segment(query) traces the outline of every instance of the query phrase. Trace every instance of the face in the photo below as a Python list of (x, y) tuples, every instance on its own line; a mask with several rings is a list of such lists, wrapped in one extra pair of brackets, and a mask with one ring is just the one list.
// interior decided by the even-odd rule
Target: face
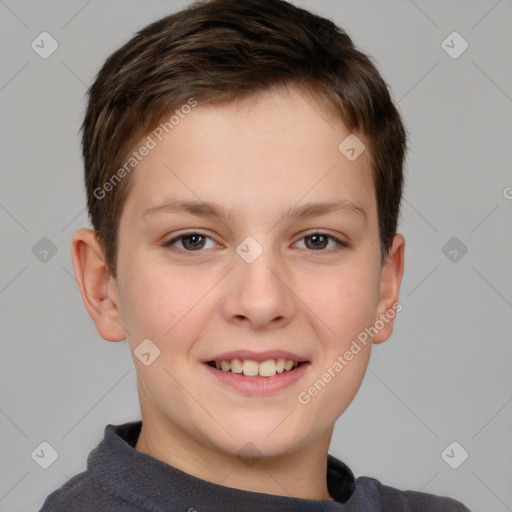
[[(233, 456), (248, 444), (261, 455), (280, 455), (307, 446), (328, 435), (337, 417), (346, 409), (359, 388), (369, 360), (371, 342), (353, 344), (393, 303), (380, 262), (377, 210), (367, 151), (351, 162), (337, 147), (351, 133), (340, 123), (329, 122), (314, 103), (292, 90), (262, 94), (240, 103), (220, 106), (196, 106), (161, 140), (140, 162), (131, 176), (134, 182), (120, 218), (117, 277), (112, 281), (127, 339), (137, 367), (142, 416), (192, 443)], [(145, 364), (135, 355), (143, 351)], [(391, 320), (383, 330), (389, 336)]]

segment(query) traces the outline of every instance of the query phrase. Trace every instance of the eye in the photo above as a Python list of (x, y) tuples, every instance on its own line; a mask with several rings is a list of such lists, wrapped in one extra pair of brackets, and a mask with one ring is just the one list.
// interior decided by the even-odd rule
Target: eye
[(177, 248), (186, 252), (200, 252), (201, 249), (205, 248), (206, 240), (210, 240), (213, 244), (211, 248), (216, 246), (215, 242), (209, 237), (203, 234), (194, 232), (190, 232), (188, 233), (184, 233), (165, 242), (164, 247), (173, 246), (177, 243), (181, 244), (181, 248)]
[[(340, 250), (349, 246), (348, 243), (344, 242), (337, 238), (327, 233), (321, 232), (315, 232), (304, 236), (299, 241), (305, 240), (306, 248), (318, 252), (325, 252), (329, 253), (334, 252)], [(328, 245), (330, 241), (334, 243), (334, 247), (329, 248), (328, 250), (324, 250)]]
[[(202, 249), (215, 248), (217, 245), (212, 238), (204, 234), (197, 232), (183, 233), (164, 242), (164, 247), (169, 247), (180, 252), (203, 252)], [(315, 252), (319, 252), (332, 253), (343, 249), (349, 247), (349, 244), (325, 232), (314, 232), (302, 237), (299, 241), (305, 240), (305, 248)], [(211, 242), (210, 247), (207, 247), (207, 239)], [(329, 245), (331, 241), (331, 247), (325, 250)]]

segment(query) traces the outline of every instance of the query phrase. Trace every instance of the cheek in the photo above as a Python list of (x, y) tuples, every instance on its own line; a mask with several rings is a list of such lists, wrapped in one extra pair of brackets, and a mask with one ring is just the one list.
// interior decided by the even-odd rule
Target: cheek
[(182, 293), (183, 288), (179, 280), (160, 270), (155, 265), (133, 258), (130, 263), (130, 267), (125, 267), (125, 273), (123, 277), (124, 284), (122, 298), (122, 313), (123, 319), (129, 330), (128, 338), (134, 343), (143, 338), (155, 339), (155, 343), (160, 345), (160, 341), (165, 339), (165, 335), (185, 313), (186, 302), (186, 294)]
[[(333, 423), (347, 408), (355, 396), (363, 380), (369, 360), (371, 349), (371, 342), (365, 332), (366, 328), (373, 325), (376, 313), (379, 284), (369, 273), (358, 271), (355, 268), (324, 281), (323, 292), (316, 295), (318, 316), (322, 319), (320, 323), (322, 332), (317, 334), (322, 341), (323, 353), (315, 370), (297, 398), (301, 408), (305, 414), (305, 421), (310, 423), (309, 427), (313, 430), (324, 428)], [(321, 417), (321, 426), (317, 423)]]
[[(330, 424), (346, 409), (356, 394), (363, 380), (370, 356), (371, 344), (369, 339), (358, 338), (365, 329), (374, 323), (380, 286), (379, 273), (370, 265), (355, 264), (349, 265), (330, 276), (321, 280), (314, 299), (318, 302), (316, 307), (323, 324), (329, 326), (324, 329), (323, 343), (324, 353), (320, 364), (298, 398), (300, 403), (308, 412), (308, 417), (313, 418), (321, 417), (324, 425)], [(313, 420), (310, 428), (316, 428)]]
[(362, 330), (369, 325), (373, 324), (377, 308), (380, 285), (376, 272), (358, 265), (351, 265), (332, 273), (316, 277), (313, 292), (309, 291), (308, 295), (311, 301), (312, 309), (324, 323), (328, 337), (337, 348), (342, 349), (345, 344), (356, 336)]
[(163, 355), (168, 356), (169, 348), (172, 347), (172, 354), (176, 354), (182, 349), (187, 351), (186, 340), (195, 338), (202, 327), (202, 321), (209, 318), (204, 312), (206, 302), (205, 297), (215, 281), (213, 278), (206, 279), (192, 278), (189, 273), (167, 267), (154, 262), (144, 264), (139, 262), (137, 269), (144, 269), (132, 273), (132, 277), (125, 288), (123, 316), (129, 324), (129, 338), (133, 347), (143, 339), (149, 338), (159, 347)]

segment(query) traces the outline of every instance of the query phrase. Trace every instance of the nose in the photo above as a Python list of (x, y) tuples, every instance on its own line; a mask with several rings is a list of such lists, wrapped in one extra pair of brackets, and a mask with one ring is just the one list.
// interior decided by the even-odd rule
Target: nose
[(296, 310), (296, 300), (292, 288), (291, 277), (279, 255), (270, 249), (264, 249), (254, 261), (250, 262), (237, 254), (234, 259), (234, 267), (230, 273), (226, 285), (227, 291), (223, 305), (223, 314), (228, 322), (249, 325), (255, 330), (273, 329), (282, 327), (291, 321)]

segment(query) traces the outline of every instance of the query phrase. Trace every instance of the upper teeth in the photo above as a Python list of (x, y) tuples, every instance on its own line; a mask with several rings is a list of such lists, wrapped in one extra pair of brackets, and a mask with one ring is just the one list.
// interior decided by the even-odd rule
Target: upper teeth
[(284, 371), (289, 371), (297, 366), (298, 366), (298, 361), (282, 359), (270, 359), (260, 362), (248, 359), (244, 360), (236, 359), (229, 360), (215, 361), (216, 368), (223, 371), (230, 372), (238, 374), (242, 374), (246, 376), (255, 376), (270, 377), (275, 375)]

